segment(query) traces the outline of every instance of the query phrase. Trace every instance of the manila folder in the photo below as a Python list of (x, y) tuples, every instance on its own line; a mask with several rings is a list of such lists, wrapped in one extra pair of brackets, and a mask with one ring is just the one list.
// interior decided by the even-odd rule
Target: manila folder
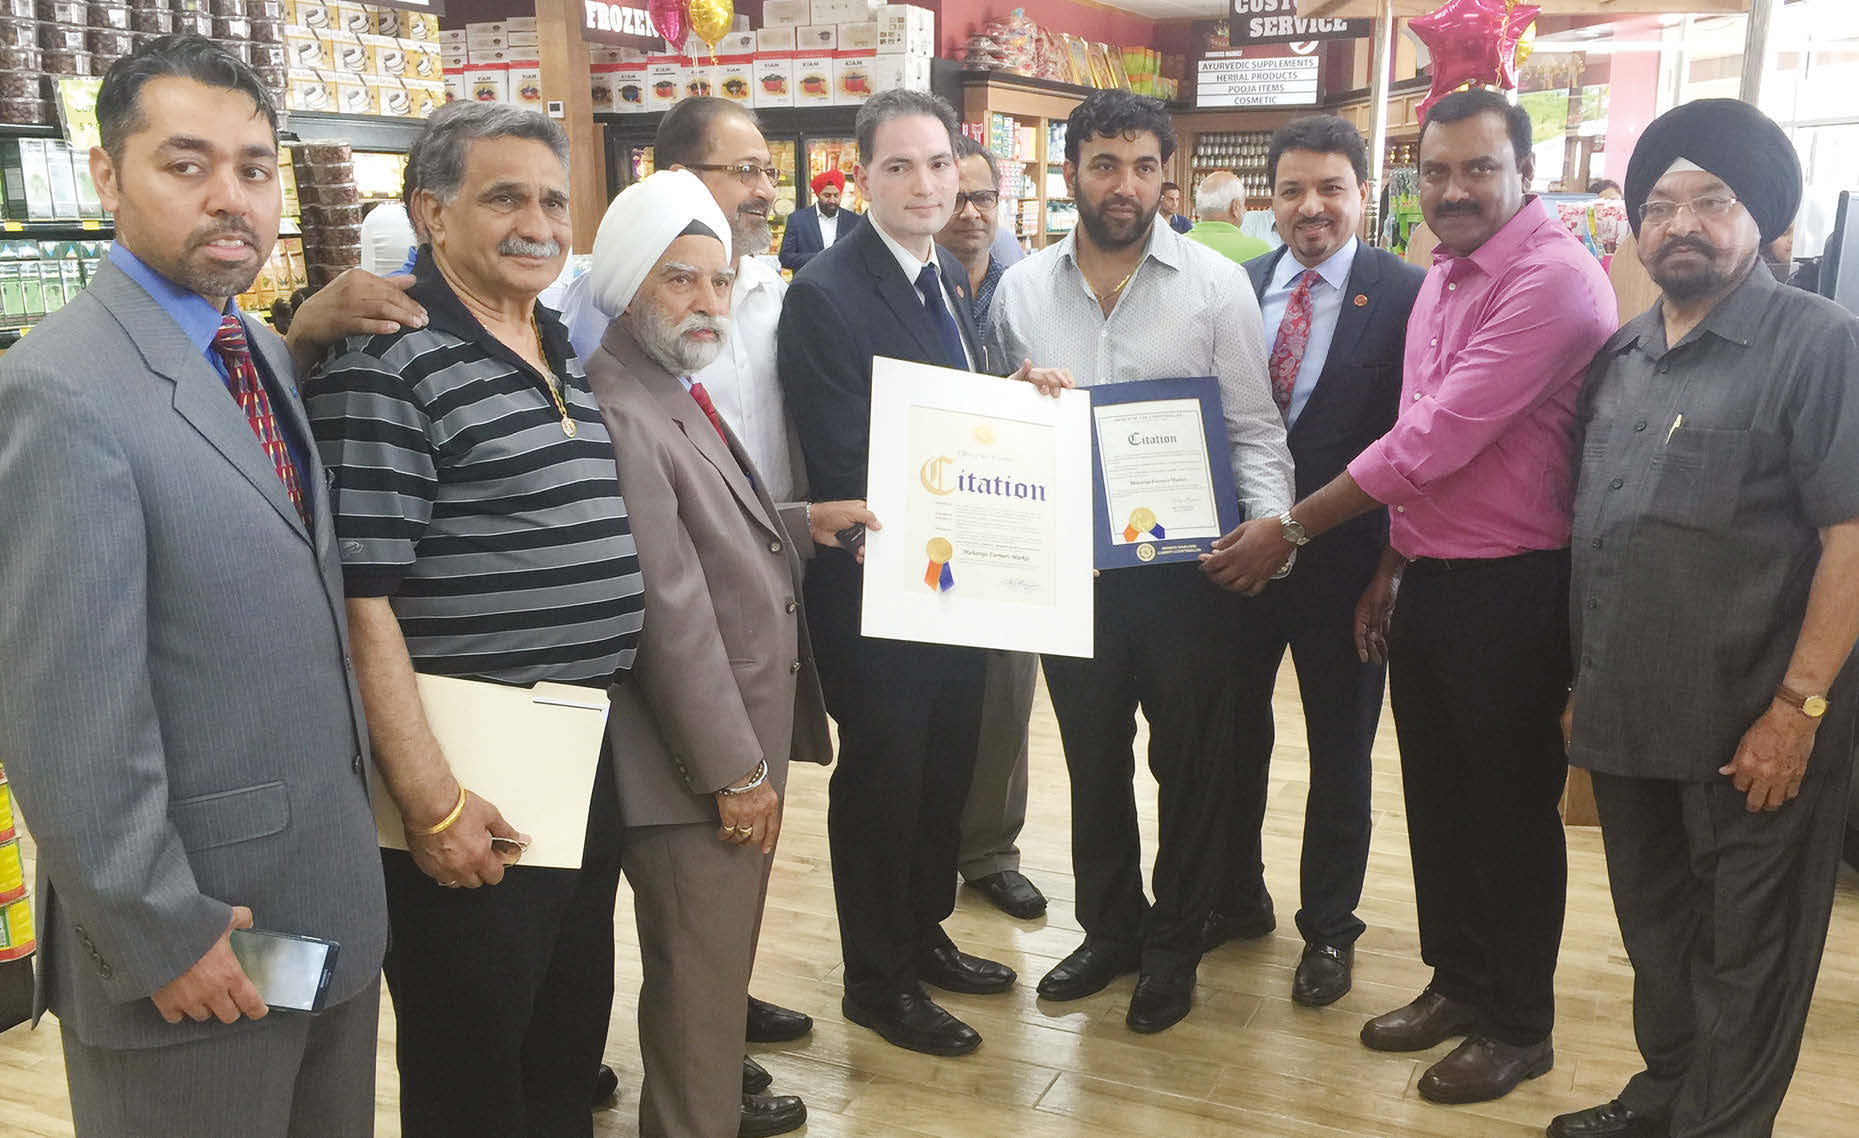
[[(533, 839), (518, 864), (529, 867), (580, 868), (589, 808), (605, 728), (608, 699), (601, 689), (544, 683), (528, 688), (421, 674), (416, 680), (427, 720), (458, 781), (475, 795), (496, 806), (510, 826)], [(371, 763), (370, 788), (381, 847), (403, 850), (408, 848), (400, 812)]]

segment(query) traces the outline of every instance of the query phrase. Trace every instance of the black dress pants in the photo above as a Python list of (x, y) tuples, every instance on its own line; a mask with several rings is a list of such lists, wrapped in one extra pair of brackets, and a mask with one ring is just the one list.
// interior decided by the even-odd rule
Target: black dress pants
[(895, 993), (919, 991), (915, 962), (919, 954), (951, 943), (940, 925), (954, 909), (961, 817), (973, 772), (985, 678), (985, 656), (981, 650), (865, 637), (859, 634), (862, 570), (843, 551), (823, 550), (809, 568), (804, 585), (815, 651), (827, 708), (839, 729), (839, 755), (830, 783), (828, 833), (848, 995), (872, 1005)]
[(1794, 1070), (1829, 928), (1853, 761), (1850, 703), (1843, 723), (1824, 723), (1799, 796), (1774, 812), (1752, 812), (1726, 776), (1696, 783), (1592, 773), (1617, 918), (1634, 971), (1633, 1014), (1636, 1039), (1646, 1066), (1619, 1095), (1632, 1110), (1670, 1119), (1674, 1138), (1739, 1138), (1770, 1134)]
[(1422, 956), (1434, 970), (1433, 991), (1483, 1009), (1487, 1033), (1508, 1044), (1530, 1045), (1549, 1036), (1554, 1020), (1553, 980), (1563, 922), (1567, 875), (1564, 832), (1558, 806), (1567, 768), (1559, 724), (1570, 675), (1567, 549), (1483, 561), (1413, 562), (1404, 573), (1390, 632), (1390, 689), (1401, 757)]
[(383, 968), (396, 1012), (402, 1134), (407, 1138), (574, 1138), (592, 1135), (591, 1093), (606, 1039), (614, 984), (614, 911), (623, 837), (611, 754), (604, 745), (591, 801), (582, 869), (511, 867), (498, 885), (470, 889), (442, 887), (424, 874), (404, 851), (383, 850), (391, 937)]
[[(1208, 581), (1195, 563), (1117, 569), (1096, 579), (1094, 658), (1044, 656), (1043, 665), (1070, 773), (1076, 913), (1090, 943), (1139, 948), (1144, 972), (1171, 972), (1198, 964), (1202, 928), (1225, 878), (1233, 773), (1231, 755), (1235, 710), (1230, 651), (1220, 633), (1231, 625), (1233, 598)], [(1144, 895), (1140, 835), (1133, 787), (1135, 714), (1140, 705), (1150, 728), (1149, 765), (1159, 785), (1159, 831), (1152, 906)]]
[(1238, 719), (1233, 751), (1237, 768), (1227, 881), (1215, 908), (1223, 914), (1238, 914), (1267, 904), (1261, 841), (1275, 737), (1272, 697), (1285, 651), (1289, 647), (1298, 679), (1310, 763), (1300, 868), (1300, 904), (1295, 923), (1305, 942), (1343, 947), (1354, 944), (1366, 928), (1355, 912), (1363, 889), (1371, 837), (1372, 748), (1381, 713), (1386, 669), (1358, 659), (1353, 630), (1355, 606), (1374, 571), (1380, 547), (1326, 548), (1321, 537), (1303, 553), (1289, 578), (1270, 584), (1259, 597), (1239, 599), (1232, 643), (1237, 675)]

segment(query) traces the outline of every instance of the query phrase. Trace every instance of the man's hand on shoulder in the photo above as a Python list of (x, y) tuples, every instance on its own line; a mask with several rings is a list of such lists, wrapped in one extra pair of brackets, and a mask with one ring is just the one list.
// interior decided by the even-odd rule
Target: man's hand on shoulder
[(222, 1023), (231, 1024), (243, 1017), (262, 1019), (269, 1009), (230, 948), (229, 937), (232, 931), (252, 927), (252, 912), (244, 906), (234, 906), (228, 927), (201, 958), (185, 972), (153, 993), (151, 999), (167, 1023), (178, 1024), (185, 1017), (201, 1023), (215, 1017)]
[(307, 375), (328, 348), (350, 335), (382, 335), (425, 326), (428, 318), (424, 308), (405, 294), (416, 278), (410, 275), (379, 277), (359, 269), (348, 269), (307, 299), (293, 316), (286, 338), (300, 375)]

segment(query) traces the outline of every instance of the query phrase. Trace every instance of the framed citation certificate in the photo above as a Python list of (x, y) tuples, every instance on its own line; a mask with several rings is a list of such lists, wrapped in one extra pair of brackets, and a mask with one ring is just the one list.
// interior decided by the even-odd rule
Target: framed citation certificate
[(1217, 379), (1204, 377), (1121, 383), (1091, 388), (1095, 566), (1104, 570), (1196, 559), (1211, 549), (1212, 541), (1241, 522)]
[(1068, 390), (1055, 400), (1025, 382), (879, 357), (873, 361), (867, 503), (884, 527), (866, 537), (862, 629), (866, 636), (1088, 657), (1093, 653), (1093, 612), (1090, 408), (1087, 393)]

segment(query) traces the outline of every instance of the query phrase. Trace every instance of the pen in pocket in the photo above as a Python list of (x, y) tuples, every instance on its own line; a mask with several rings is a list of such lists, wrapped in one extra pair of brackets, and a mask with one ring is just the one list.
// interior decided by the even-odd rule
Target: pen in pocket
[(1676, 417), (1671, 426), (1664, 441), (1668, 445), (1672, 437), (1682, 425), (1684, 421), (1684, 416), (1681, 412)]

